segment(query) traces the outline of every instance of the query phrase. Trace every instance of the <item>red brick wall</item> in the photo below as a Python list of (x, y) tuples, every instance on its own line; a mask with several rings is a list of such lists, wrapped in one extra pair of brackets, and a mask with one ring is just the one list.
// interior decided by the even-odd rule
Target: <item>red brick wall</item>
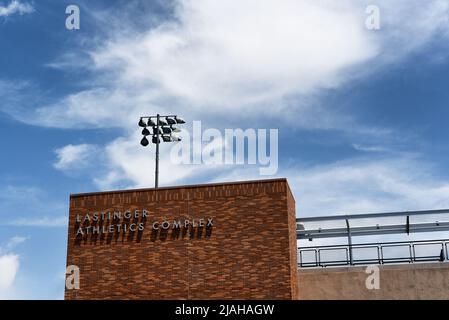
[[(294, 200), (285, 179), (272, 180), (153, 189), (72, 195), (70, 201), (70, 212), (67, 265), (76, 265), (80, 267), (80, 290), (66, 290), (65, 299), (297, 299), (296, 235), (295, 210)], [(106, 234), (101, 236), (86, 235), (76, 238), (75, 234), (78, 227), (75, 216), (100, 211), (134, 210), (143, 208), (149, 211), (143, 232)], [(183, 228), (177, 233), (171, 229), (165, 232), (151, 230), (153, 221), (158, 220), (185, 218), (193, 219), (212, 217), (215, 225), (211, 228)]]
[(292, 299), (299, 299), (298, 276), (298, 261), (297, 244), (296, 221), (296, 204), (292, 193), (287, 183), (287, 197), (288, 217), (289, 231), (289, 235), (290, 261), (290, 272), (292, 281), (291, 284), (292, 295)]

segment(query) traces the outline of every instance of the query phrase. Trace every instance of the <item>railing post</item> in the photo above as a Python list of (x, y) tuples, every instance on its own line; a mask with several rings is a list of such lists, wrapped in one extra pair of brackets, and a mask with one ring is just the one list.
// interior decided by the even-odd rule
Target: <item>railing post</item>
[(353, 265), (353, 259), (352, 242), (351, 231), (349, 221), (350, 220), (346, 219), (347, 230), (348, 238), (348, 245), (349, 251), (350, 265)]
[(382, 260), (383, 260), (381, 256), (381, 248), (378, 244), (377, 246), (377, 250), (378, 262), (380, 266), (382, 264)]

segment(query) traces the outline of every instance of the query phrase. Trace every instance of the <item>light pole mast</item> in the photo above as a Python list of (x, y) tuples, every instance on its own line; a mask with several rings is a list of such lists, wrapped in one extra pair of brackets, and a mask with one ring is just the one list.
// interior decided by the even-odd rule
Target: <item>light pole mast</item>
[(159, 166), (159, 145), (160, 143), (159, 132), (160, 116), (161, 115), (157, 114), (156, 128), (156, 154), (155, 173), (155, 188), (158, 188), (158, 184)]
[[(159, 184), (159, 145), (161, 141), (161, 137), (163, 142), (174, 142), (181, 141), (181, 137), (172, 134), (182, 131), (172, 125), (183, 124), (186, 122), (175, 115), (162, 115), (158, 114), (154, 116), (145, 116), (140, 118), (138, 125), (143, 128), (142, 133), (143, 137), (141, 141), (141, 145), (145, 147), (149, 145), (149, 140), (148, 142), (147, 136), (151, 136), (151, 142), (156, 145), (155, 170), (155, 188), (158, 188)], [(151, 127), (152, 133), (148, 130), (148, 127)], [(161, 119), (165, 117), (165, 120)], [(155, 118), (155, 121), (151, 120)]]

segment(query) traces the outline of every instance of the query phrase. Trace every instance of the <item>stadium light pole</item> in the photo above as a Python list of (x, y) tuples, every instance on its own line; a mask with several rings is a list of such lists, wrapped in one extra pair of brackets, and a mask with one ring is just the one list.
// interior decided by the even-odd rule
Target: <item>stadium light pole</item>
[[(172, 125), (183, 124), (186, 122), (184, 120), (176, 115), (162, 115), (158, 114), (153, 116), (141, 116), (138, 125), (143, 128), (142, 133), (143, 137), (140, 143), (142, 146), (147, 147), (149, 144), (147, 137), (151, 135), (151, 142), (156, 145), (155, 166), (155, 188), (158, 188), (159, 166), (159, 145), (161, 141), (161, 136), (163, 142), (176, 142), (181, 141), (181, 137), (172, 134), (182, 131)], [(151, 127), (152, 133), (148, 130), (148, 127)]]

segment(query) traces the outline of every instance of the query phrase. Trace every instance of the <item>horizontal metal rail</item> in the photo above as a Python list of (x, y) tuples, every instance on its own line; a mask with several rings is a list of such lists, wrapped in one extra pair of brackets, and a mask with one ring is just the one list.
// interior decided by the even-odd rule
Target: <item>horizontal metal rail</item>
[[(428, 232), (449, 231), (449, 222), (434, 222), (432, 223), (400, 224), (400, 225), (369, 226), (361, 227), (350, 227), (351, 236), (357, 236), (380, 235), (391, 234)], [(310, 239), (321, 238), (344, 237), (348, 236), (348, 228), (331, 228), (327, 229), (319, 229), (301, 230), (297, 230), (297, 239)]]
[(409, 211), (399, 212), (372, 213), (363, 214), (345, 215), (322, 216), (306, 217), (296, 219), (296, 222), (313, 222), (326, 221), (347, 220), (361, 219), (374, 218), (381, 218), (403, 216), (428, 215), (437, 214), (445, 214), (445, 213), (449, 214), (449, 209), (438, 209), (436, 210)]
[[(298, 266), (302, 268), (319, 267), (327, 267), (336, 266), (381, 264), (404, 263), (429, 262), (436, 261), (446, 261), (448, 257), (449, 239), (443, 239), (441, 240), (428, 240), (405, 242), (395, 242), (373, 243), (346, 245), (335, 245), (321, 246), (298, 248)], [(365, 257), (357, 251), (371, 250), (371, 255)], [(334, 254), (334, 257), (326, 258), (329, 253)], [(388, 252), (396, 249), (397, 252), (392, 254)], [(416, 250), (424, 250), (421, 254)]]

